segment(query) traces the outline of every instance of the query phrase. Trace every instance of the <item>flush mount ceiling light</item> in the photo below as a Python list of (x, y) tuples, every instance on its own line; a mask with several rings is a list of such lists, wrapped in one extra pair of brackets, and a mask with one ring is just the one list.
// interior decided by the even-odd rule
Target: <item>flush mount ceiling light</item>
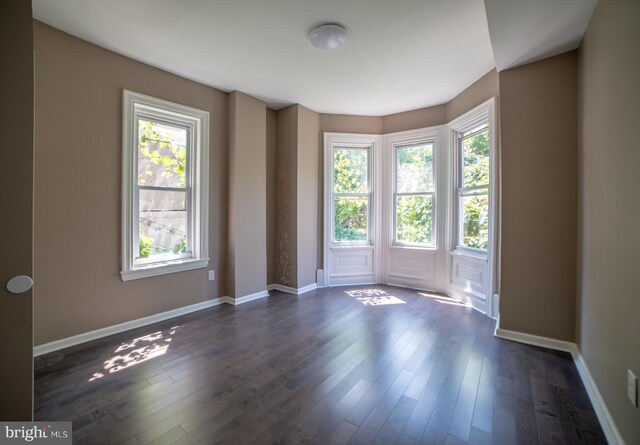
[(348, 36), (347, 30), (343, 26), (336, 24), (323, 24), (313, 29), (309, 34), (309, 38), (313, 46), (319, 49), (326, 50), (333, 50), (345, 44)]

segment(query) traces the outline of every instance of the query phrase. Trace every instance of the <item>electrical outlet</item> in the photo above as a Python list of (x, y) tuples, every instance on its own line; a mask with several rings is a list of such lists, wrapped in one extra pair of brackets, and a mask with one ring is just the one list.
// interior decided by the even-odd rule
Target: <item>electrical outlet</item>
[(211, 281), (215, 280), (215, 270), (212, 270), (208, 272), (208, 279)]
[(627, 393), (630, 400), (635, 407), (638, 407), (638, 394), (637, 385), (638, 381), (637, 378), (629, 368), (628, 372), (627, 387)]

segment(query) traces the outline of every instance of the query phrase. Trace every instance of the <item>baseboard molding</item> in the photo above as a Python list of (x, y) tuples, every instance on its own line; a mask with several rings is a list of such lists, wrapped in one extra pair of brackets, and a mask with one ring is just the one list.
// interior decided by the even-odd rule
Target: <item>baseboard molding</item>
[(496, 320), (495, 325), (494, 332), (494, 336), (498, 337), (497, 333), (500, 328), (500, 315), (499, 313), (495, 319)]
[(300, 295), (316, 289), (317, 289), (317, 283), (313, 283), (305, 287), (299, 288), (294, 288), (286, 286), (279, 284), (272, 284), (268, 286), (268, 290), (275, 290), (295, 295)]
[(227, 297), (222, 297), (164, 312), (107, 327), (65, 338), (40, 345), (34, 347), (33, 353), (35, 357), (69, 347), (133, 329), (169, 319), (225, 303)]
[(575, 343), (509, 330), (499, 328), (499, 320), (496, 326), (495, 336), (504, 339), (521, 343), (567, 352), (571, 354), (581, 379), (607, 440), (610, 445), (626, 445), (603, 399), (595, 381), (592, 376), (584, 359)]
[(625, 443), (617, 427), (593, 378), (582, 355), (579, 353), (574, 359), (577, 369), (589, 397), (602, 427), (607, 440), (610, 445), (624, 445)]
[(575, 359), (579, 353), (576, 344), (572, 342), (564, 341), (515, 331), (499, 328), (497, 328), (494, 335), (500, 338), (517, 342), (546, 348), (560, 351), (569, 352), (575, 360)]
[(229, 296), (222, 297), (223, 302), (234, 305), (238, 305), (252, 301), (267, 297), (269, 297), (268, 290), (263, 290), (265, 291), (260, 291), (255, 293), (240, 297), (236, 298), (228, 297)]
[(180, 316), (222, 304), (238, 305), (270, 296), (266, 290), (235, 299), (227, 296), (213, 299), (203, 302), (164, 312), (95, 330), (62, 339), (39, 345), (34, 347), (33, 352), (34, 357), (105, 337)]

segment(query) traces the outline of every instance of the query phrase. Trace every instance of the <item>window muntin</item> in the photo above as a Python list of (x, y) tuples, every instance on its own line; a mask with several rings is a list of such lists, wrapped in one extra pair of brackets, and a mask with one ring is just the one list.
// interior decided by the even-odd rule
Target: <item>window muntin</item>
[(369, 241), (370, 189), (369, 179), (370, 175), (370, 148), (339, 147), (333, 149), (333, 183), (332, 187), (333, 225), (333, 243), (363, 243)]
[(123, 202), (123, 262), (122, 279), (126, 280), (207, 266), (208, 261), (207, 235), (208, 153), (208, 113), (181, 105), (168, 102), (131, 92), (124, 91)]
[(427, 246), (434, 246), (434, 205), (435, 195), (433, 175), (433, 143), (424, 143), (415, 145), (395, 147), (395, 181), (393, 202), (394, 208), (394, 244), (411, 244)]
[(457, 192), (458, 202), (458, 219), (457, 223), (458, 229), (458, 247), (469, 248), (483, 251), (487, 251), (489, 235), (489, 195), (490, 173), (490, 151), (489, 126), (486, 121), (466, 131), (457, 133), (457, 142), (459, 158), (458, 188)]

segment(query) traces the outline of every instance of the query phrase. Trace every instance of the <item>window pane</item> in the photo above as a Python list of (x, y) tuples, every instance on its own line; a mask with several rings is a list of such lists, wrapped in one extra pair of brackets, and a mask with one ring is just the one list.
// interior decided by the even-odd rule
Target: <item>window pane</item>
[(335, 197), (335, 226), (334, 241), (364, 241), (368, 240), (368, 232), (367, 228), (368, 222), (368, 197)]
[(488, 128), (483, 131), (471, 137), (462, 140), (463, 172), (463, 187), (470, 187), (489, 184), (489, 133)]
[(488, 242), (488, 205), (489, 201), (487, 193), (483, 195), (467, 196), (461, 197), (461, 202), (463, 222), (462, 244), (465, 246), (487, 250)]
[(161, 254), (186, 253), (187, 231), (188, 222), (186, 205), (187, 199), (187, 192), (151, 190), (140, 190), (139, 209), (139, 257), (143, 258)]
[(173, 187), (185, 187), (187, 182), (186, 174), (187, 152), (187, 129), (151, 121), (139, 119), (138, 124), (139, 133), (138, 146), (138, 185)]
[(433, 214), (432, 209), (433, 199), (431, 195), (420, 195), (416, 196), (396, 196), (396, 241), (402, 242), (415, 243), (433, 244), (432, 238)]
[(368, 149), (351, 149), (347, 150), (334, 150), (334, 193), (368, 193), (367, 177), (368, 173)]
[(396, 151), (396, 181), (397, 185), (396, 190), (399, 193), (426, 192), (433, 190), (433, 144), (399, 148)]

